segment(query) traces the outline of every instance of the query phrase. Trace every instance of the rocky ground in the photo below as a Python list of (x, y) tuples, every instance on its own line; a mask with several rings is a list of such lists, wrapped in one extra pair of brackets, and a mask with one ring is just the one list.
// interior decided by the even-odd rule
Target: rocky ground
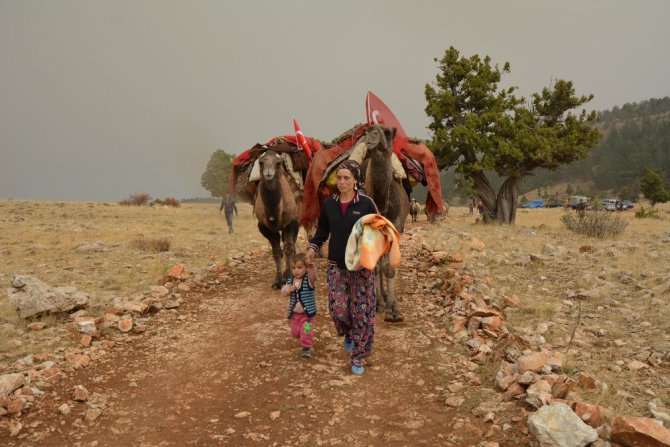
[[(154, 288), (142, 302), (119, 302), (94, 320), (94, 332), (86, 333), (85, 314), (70, 323), (71, 336), (79, 345), (56, 345), (20, 359), (1, 372), (7, 396), (0, 403), (0, 437), (8, 446), (59, 445), (373, 445), (514, 446), (549, 443), (558, 436), (581, 435), (572, 445), (670, 445), (665, 429), (644, 425), (654, 418), (668, 425), (670, 341), (668, 334), (670, 243), (669, 230), (631, 242), (566, 239), (561, 230), (539, 226), (487, 229), (457, 217), (438, 225), (412, 225), (403, 237), (403, 261), (397, 283), (406, 322), (400, 324), (378, 323), (373, 357), (361, 378), (349, 374), (347, 358), (326, 314), (323, 274), (320, 279), (320, 312), (313, 358), (300, 359), (298, 343), (289, 338), (283, 298), (269, 289), (271, 265), (266, 251), (246, 253), (227, 266), (173, 278), (166, 289)], [(563, 433), (546, 433), (547, 421), (560, 420)], [(641, 416), (644, 420), (623, 419), (618, 416)], [(652, 438), (659, 444), (634, 444)], [(556, 402), (566, 403), (567, 415)]]

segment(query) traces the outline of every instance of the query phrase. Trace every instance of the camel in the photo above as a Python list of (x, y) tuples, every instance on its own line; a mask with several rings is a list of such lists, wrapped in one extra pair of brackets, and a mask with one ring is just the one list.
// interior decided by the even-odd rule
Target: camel
[[(290, 275), (290, 256), (294, 254), (297, 235), (299, 230), (299, 222), (301, 211), (301, 204), (299, 199), (294, 193), (284, 174), (283, 162), (281, 157), (276, 151), (268, 150), (259, 157), (261, 176), (258, 186), (253, 210), (258, 222), (259, 231), (270, 243), (272, 247), (272, 254), (276, 264), (276, 276), (271, 288), (279, 289)], [(285, 272), (281, 272), (282, 255), (285, 259)]]
[(411, 203), (410, 204), (410, 209), (411, 221), (414, 222), (418, 222), (419, 206), (418, 201), (417, 203), (416, 199), (412, 199)]
[[(410, 211), (409, 197), (399, 180), (394, 179), (391, 159), (393, 152), (393, 142), (396, 132), (396, 128), (392, 129), (376, 124), (368, 128), (365, 135), (367, 150), (366, 161), (364, 161), (366, 193), (373, 199), (382, 215), (392, 222), (398, 231), (402, 233), (404, 229), (404, 223)], [(377, 310), (385, 313), (385, 321), (392, 322), (402, 322), (404, 318), (397, 305), (394, 289), (393, 278), (395, 274), (395, 269), (389, 266), (388, 254), (383, 256), (377, 267)]]

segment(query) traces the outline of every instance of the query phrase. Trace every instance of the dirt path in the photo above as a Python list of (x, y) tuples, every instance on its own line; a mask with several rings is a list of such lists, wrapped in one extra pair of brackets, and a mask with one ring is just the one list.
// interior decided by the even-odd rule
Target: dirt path
[[(163, 311), (147, 321), (147, 332), (120, 342), (97, 360), (60, 383), (22, 420), (27, 437), (10, 439), (8, 446), (119, 446), (320, 445), (375, 446), (436, 445), (453, 446), (486, 445), (482, 441), (496, 441), (502, 446), (526, 445), (520, 408), (497, 406), (495, 424), (486, 421), (474, 409), (487, 398), (495, 402), (495, 393), (480, 384), (480, 374), (462, 349), (451, 342), (442, 319), (429, 317), (423, 310), (430, 299), (418, 290), (417, 266), (401, 268), (399, 291), (407, 322), (394, 325), (378, 320), (373, 358), (362, 377), (350, 375), (348, 355), (343, 351), (326, 310), (325, 275), (321, 274), (318, 291), (319, 310), (313, 358), (300, 359), (298, 342), (291, 339), (285, 317), (286, 301), (269, 288), (271, 264), (265, 256), (256, 256), (236, 270), (193, 288), (178, 311)], [(91, 423), (85, 420), (87, 405), (69, 400), (72, 387), (79, 384), (85, 386), (103, 413)], [(456, 409), (445, 404), (445, 398), (454, 393), (464, 396), (464, 402)], [(64, 417), (56, 409), (66, 401), (73, 407), (71, 413)]]

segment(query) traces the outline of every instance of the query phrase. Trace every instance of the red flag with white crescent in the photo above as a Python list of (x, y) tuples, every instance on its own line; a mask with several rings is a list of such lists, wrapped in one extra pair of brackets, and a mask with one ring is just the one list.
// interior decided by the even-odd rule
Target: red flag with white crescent
[(404, 138), (408, 138), (399, 121), (390, 109), (381, 99), (371, 92), (368, 91), (366, 99), (367, 121), (369, 125), (376, 124), (381, 124), (387, 127), (396, 127), (398, 135)]
[(297, 142), (299, 148), (303, 148), (307, 156), (308, 161), (311, 161), (312, 155), (312, 150), (308, 142), (300, 128), (295, 118), (293, 118), (293, 122), (295, 130)]
[(366, 103), (367, 121), (369, 125), (380, 124), (390, 128), (396, 127), (396, 136), (393, 144), (395, 153), (402, 158), (402, 150), (408, 142), (408, 138), (399, 121), (387, 105), (378, 97), (371, 92), (369, 90), (366, 97)]

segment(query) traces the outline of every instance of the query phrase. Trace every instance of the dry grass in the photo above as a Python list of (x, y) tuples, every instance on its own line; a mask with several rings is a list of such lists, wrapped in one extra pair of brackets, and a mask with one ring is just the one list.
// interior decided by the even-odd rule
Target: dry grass
[[(667, 294), (654, 303), (634, 285), (645, 278), (641, 273), (652, 272), (655, 278), (670, 277), (670, 244), (658, 244), (658, 235), (670, 231), (670, 203), (657, 206), (659, 219), (636, 219), (632, 211), (616, 213), (630, 224), (621, 235), (613, 238), (595, 239), (568, 231), (561, 222), (562, 209), (518, 210), (516, 226), (476, 224), (465, 208), (451, 207), (448, 221), (426, 227), (426, 244), (431, 248), (462, 252), (466, 257), (466, 265), (478, 278), (491, 277), (490, 285), (477, 284), (483, 294), (493, 297), (516, 295), (523, 302), (518, 311), (508, 314), (512, 331), (533, 330), (540, 321), (555, 321), (555, 326), (544, 336), (548, 342), (565, 347), (576, 322), (576, 306), (567, 306), (568, 291), (587, 290), (600, 287), (604, 282), (616, 284), (618, 288), (605, 290), (601, 297), (583, 300), (582, 319), (565, 366), (566, 371), (585, 370), (608, 384), (610, 390), (621, 389), (644, 399), (630, 400), (599, 389), (587, 397), (614, 408), (631, 408), (641, 415), (645, 413), (645, 389), (651, 389), (666, 402), (670, 399), (670, 387), (659, 385), (660, 377), (669, 372), (667, 365), (655, 376), (610, 368), (616, 361), (630, 360), (637, 348), (667, 349), (670, 315)], [(270, 253), (269, 245), (260, 235), (249, 204), (238, 204), (240, 215), (235, 217), (235, 233), (229, 236), (218, 204), (183, 204), (179, 207), (130, 207), (112, 203), (74, 202), (41, 202), (0, 200), (0, 289), (7, 289), (14, 274), (30, 274), (53, 286), (74, 286), (91, 296), (90, 314), (98, 315), (114, 297), (147, 293), (150, 285), (158, 284), (166, 271), (177, 262), (184, 263), (191, 272), (201, 272), (213, 264), (226, 265), (234, 254), (242, 252)], [(44, 331), (25, 332), (26, 322), (19, 319), (4, 295), (0, 293), (0, 364), (69, 339), (55, 318), (42, 320), (49, 326)], [(169, 239), (169, 251), (138, 251), (132, 241)], [(475, 237), (487, 244), (484, 252), (471, 251), (470, 244)], [(550, 247), (564, 247), (566, 254), (551, 256), (546, 251)], [(625, 348), (614, 347), (613, 340), (625, 340)], [(633, 283), (620, 282), (622, 274), (634, 278)], [(302, 231), (298, 243), (299, 249), (306, 247)], [(606, 334), (597, 338), (591, 334), (599, 328)], [(652, 323), (650, 328), (641, 327), (642, 322)], [(579, 251), (583, 246), (590, 246), (591, 250)], [(634, 346), (640, 340), (645, 346)]]
[[(599, 239), (571, 232), (562, 223), (561, 218), (567, 213), (576, 213), (559, 209), (518, 210), (516, 226), (474, 224), (475, 216), (469, 216), (466, 208), (451, 208), (449, 220), (427, 234), (428, 247), (449, 252), (459, 251), (465, 255), (466, 265), (478, 278), (491, 277), (490, 285), (476, 284), (480, 292), (495, 298), (516, 295), (522, 303), (519, 309), (508, 311), (508, 319), (512, 332), (533, 333), (539, 322), (551, 321), (555, 324), (543, 337), (563, 353), (577, 322), (578, 304), (570, 294), (581, 291), (599, 290), (599, 295), (582, 300), (581, 320), (564, 366), (566, 372), (584, 371), (601, 380), (607, 387), (580, 391), (584, 398), (608, 407), (620, 414), (647, 414), (646, 405), (652, 392), (664, 402), (670, 400), (670, 387), (662, 377), (670, 376), (670, 367), (667, 362), (653, 374), (645, 370), (635, 373), (624, 366), (643, 350), (670, 353), (670, 295), (652, 296), (638, 286), (643, 283), (649, 288), (670, 276), (670, 244), (659, 244), (660, 234), (670, 233), (670, 203), (657, 206), (659, 219), (637, 219), (632, 211), (613, 213), (628, 226), (617, 236)], [(472, 251), (470, 247), (473, 237), (487, 244), (484, 252)], [(553, 257), (550, 253), (554, 246), (562, 251)], [(614, 340), (624, 340), (625, 346), (616, 346)], [(616, 391), (623, 391), (635, 397), (624, 397)]]
[(131, 241), (130, 245), (134, 248), (144, 251), (153, 252), (157, 253), (160, 252), (165, 252), (170, 250), (171, 243), (170, 239), (166, 238), (138, 238)]
[[(95, 315), (101, 312), (115, 296), (129, 296), (146, 293), (151, 285), (159, 284), (165, 272), (177, 262), (184, 263), (191, 272), (201, 272), (213, 264), (226, 265), (234, 254), (242, 252), (269, 251), (269, 244), (259, 235), (250, 205), (238, 204), (239, 214), (234, 220), (236, 232), (229, 236), (225, 220), (217, 204), (183, 204), (179, 207), (140, 207), (101, 202), (48, 202), (0, 200), (0, 360), (5, 356), (16, 358), (66, 335), (48, 320), (49, 329), (33, 333), (25, 333), (26, 322), (19, 319), (4, 293), (15, 274), (26, 274), (34, 276), (52, 286), (74, 286), (90, 295), (91, 301), (88, 312)], [(149, 249), (138, 251), (135, 241), (146, 241)], [(153, 245), (165, 248), (165, 241), (169, 241), (169, 251), (153, 249)], [(85, 249), (92, 244), (98, 248)]]

